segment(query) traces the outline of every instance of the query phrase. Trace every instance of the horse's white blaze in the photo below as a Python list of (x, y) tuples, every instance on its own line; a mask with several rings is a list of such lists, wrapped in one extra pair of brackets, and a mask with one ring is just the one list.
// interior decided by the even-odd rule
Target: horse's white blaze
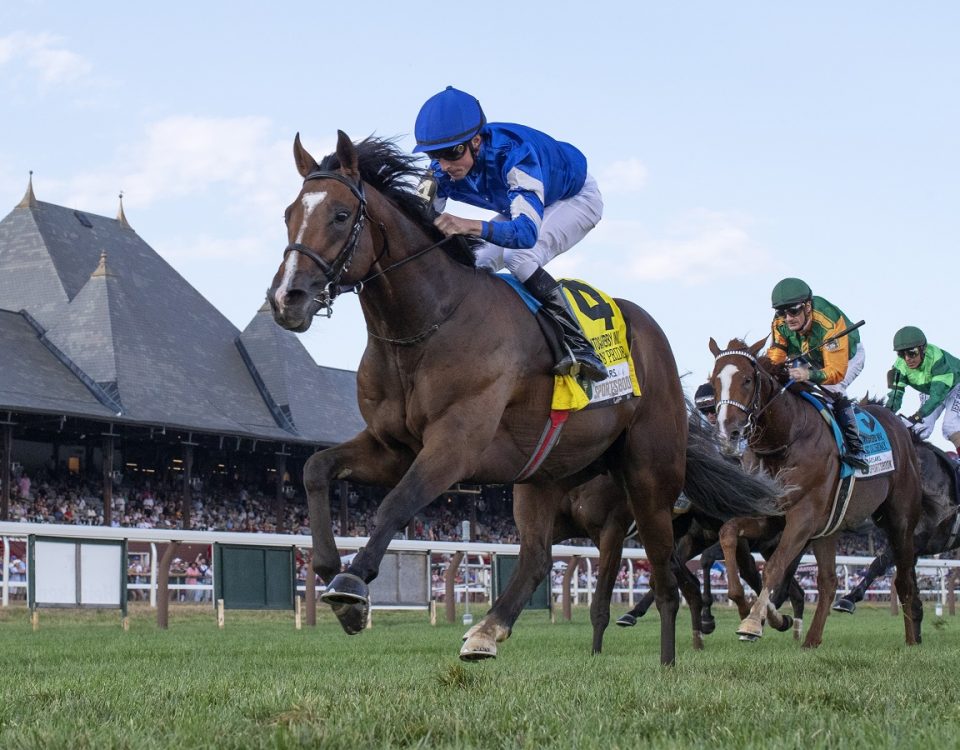
[[(285, 296), (288, 291), (297, 267), (299, 253), (295, 250), (291, 250), (287, 255), (284, 265), (284, 275), (275, 293), (275, 300), (279, 310), (283, 310)], [(323, 202), (327, 195), (325, 191), (304, 194), (301, 199), (304, 212), (303, 219), (296, 237), (295, 242), (302, 243), (304, 234), (310, 217), (314, 210)]]
[[(725, 401), (730, 399), (730, 391), (733, 378), (738, 371), (737, 366), (732, 364), (726, 364), (719, 373), (720, 389), (720, 394), (719, 401)], [(725, 426), (727, 411), (730, 405), (724, 403), (719, 406), (717, 413), (717, 421), (722, 437), (728, 437)]]

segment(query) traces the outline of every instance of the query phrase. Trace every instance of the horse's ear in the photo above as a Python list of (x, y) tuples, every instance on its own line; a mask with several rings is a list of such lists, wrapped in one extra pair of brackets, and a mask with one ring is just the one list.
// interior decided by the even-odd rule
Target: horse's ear
[(753, 355), (756, 356), (765, 344), (770, 334), (768, 334), (749, 347), (748, 351)]
[(353, 143), (347, 135), (342, 130), (338, 130), (338, 139), (336, 151), (341, 166), (341, 170), (346, 174), (353, 176), (359, 176), (358, 159), (356, 149)]
[(712, 336), (709, 341), (709, 348), (711, 352), (716, 358), (720, 353), (722, 351)]
[(312, 156), (302, 146), (298, 132), (295, 137), (293, 148), (296, 166), (301, 176), (305, 178), (310, 173), (318, 170), (318, 165)]

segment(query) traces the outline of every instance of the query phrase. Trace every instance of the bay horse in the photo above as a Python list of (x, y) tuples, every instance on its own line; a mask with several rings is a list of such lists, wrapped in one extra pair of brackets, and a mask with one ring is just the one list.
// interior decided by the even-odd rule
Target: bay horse
[[(921, 516), (914, 533), (914, 550), (916, 557), (939, 554), (960, 548), (960, 508), (957, 503), (957, 463), (935, 446), (921, 439), (912, 432), (920, 468), (922, 487), (922, 501)], [(878, 576), (885, 575), (893, 563), (892, 551), (889, 546), (874, 559), (860, 582), (848, 593), (838, 598), (833, 607), (834, 611), (853, 614), (856, 604), (864, 598), (867, 590)], [(917, 622), (918, 640), (920, 637), (920, 621)]]
[[(635, 534), (636, 528), (627, 497), (622, 487), (608, 474), (601, 474), (565, 495), (553, 520), (552, 543), (585, 536), (590, 539), (600, 552), (595, 588), (590, 610), (593, 633), (592, 649), (594, 654), (601, 653), (604, 634), (610, 619), (611, 598), (620, 568), (624, 541)], [(686, 470), (683, 492), (696, 505), (703, 504), (703, 494), (722, 488), (723, 492), (747, 499), (752, 503), (774, 507), (780, 495), (780, 486), (766, 477), (748, 474), (729, 462), (715, 460), (719, 450), (714, 432), (703, 429), (701, 417), (690, 414)], [(704, 629), (700, 614), (705, 610), (699, 579), (684, 564), (698, 553), (683, 543), (691, 536), (687, 532), (704, 513), (695, 509), (673, 517), (673, 532), (678, 542), (672, 565), (682, 593), (690, 608), (694, 649), (702, 650)], [(521, 501), (516, 514), (521, 534), (523, 525), (541, 517), (535, 511), (527, 513)], [(654, 588), (641, 599), (644, 614), (654, 601)], [(713, 520), (718, 528), (722, 520)]]
[(913, 534), (920, 514), (921, 490), (919, 470), (909, 432), (900, 419), (884, 408), (870, 403), (863, 409), (884, 427), (891, 445), (895, 467), (893, 472), (856, 479), (845, 513), (837, 520), (833, 513), (840, 476), (840, 458), (831, 428), (815, 409), (780, 383), (786, 372), (759, 354), (767, 337), (751, 345), (734, 338), (722, 350), (712, 337), (708, 346), (715, 359), (711, 380), (717, 395), (718, 426), (730, 452), (744, 440), (748, 448), (743, 458), (746, 465), (758, 465), (781, 481), (788, 490), (783, 507), (786, 515), (780, 542), (764, 568), (762, 589), (737, 631), (741, 637), (759, 639), (766, 615), (776, 622), (780, 619), (770, 600), (770, 592), (781, 585), (787, 566), (810, 543), (818, 564), (818, 599), (816, 611), (803, 645), (808, 648), (819, 646), (836, 590), (836, 543), (838, 532), (856, 527), (869, 516), (887, 533), (897, 567), (896, 586), (903, 607), (906, 644), (917, 644), (918, 624), (922, 615), (914, 568)]
[[(662, 330), (646, 312), (628, 301), (619, 301), (628, 329), (628, 341), (643, 395), (608, 406), (571, 413), (555, 446), (530, 477), (521, 475), (551, 424), (552, 355), (535, 317), (508, 284), (475, 266), (473, 252), (461, 238), (446, 239), (436, 228), (413, 183), (424, 174), (415, 157), (403, 153), (390, 141), (371, 137), (357, 144), (339, 130), (336, 151), (317, 164), (296, 135), (292, 151), (303, 186), (285, 213), (288, 243), (267, 295), (276, 323), (292, 331), (307, 331), (316, 313), (331, 314), (336, 296), (348, 289), (356, 292), (367, 328), (367, 344), (357, 372), (358, 403), (366, 427), (353, 439), (313, 454), (303, 469), (312, 537), (314, 569), (328, 585), (324, 595), (347, 634), (359, 634), (365, 627), (370, 602), (368, 583), (374, 579), (392, 538), (413, 516), (455, 483), (513, 483), (521, 505), (552, 519), (564, 494), (598, 473), (610, 471), (625, 488), (658, 584), (657, 606), (661, 614), (661, 663), (675, 661), (676, 581), (668, 563), (672, 548), (671, 507), (684, 481), (687, 428), (684, 400), (672, 350)], [(530, 583), (548, 574), (551, 524), (536, 535), (521, 535), (520, 571), (461, 649), (461, 659), (493, 658), (533, 590)], [(370, 538), (343, 573), (331, 525), (328, 489), (333, 479), (391, 487), (378, 508)], [(583, 299), (583, 304), (595, 315), (613, 314), (606, 302)]]

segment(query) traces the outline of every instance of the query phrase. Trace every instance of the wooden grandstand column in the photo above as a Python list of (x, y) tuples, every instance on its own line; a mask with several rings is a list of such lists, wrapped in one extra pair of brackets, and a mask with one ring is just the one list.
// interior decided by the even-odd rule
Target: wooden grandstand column
[(0, 423), (0, 453), (2, 453), (2, 460), (0, 460), (0, 482), (2, 482), (2, 490), (0, 490), (0, 520), (9, 521), (9, 510), (11, 493), (10, 489), (12, 477), (12, 430), (13, 424), (10, 413), (8, 411), (6, 420)]
[(338, 482), (340, 498), (340, 507), (339, 511), (340, 523), (340, 535), (344, 536), (348, 535), (349, 525), (349, 510), (348, 506), (349, 498), (349, 482), (342, 480)]
[(112, 432), (103, 434), (102, 459), (102, 484), (103, 506), (103, 525), (109, 527), (112, 523), (113, 479), (114, 445), (114, 436)]
[(285, 518), (286, 502), (284, 476), (286, 472), (286, 460), (288, 455), (285, 451), (285, 445), (276, 455), (276, 488), (274, 512), (276, 523), (276, 533), (285, 533)]
[(192, 441), (192, 433), (190, 433), (188, 439), (182, 443), (183, 447), (183, 491), (181, 509), (181, 528), (185, 530), (191, 528), (192, 497), (193, 485), (193, 476), (194, 448), (197, 444)]

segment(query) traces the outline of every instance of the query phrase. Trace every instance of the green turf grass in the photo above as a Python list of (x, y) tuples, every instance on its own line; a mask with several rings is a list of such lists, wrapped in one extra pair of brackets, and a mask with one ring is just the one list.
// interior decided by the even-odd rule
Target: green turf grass
[(573, 622), (550, 624), (545, 613), (525, 613), (495, 661), (464, 663), (457, 660), (462, 624), (431, 627), (423, 613), (376, 613), (373, 628), (356, 637), (345, 636), (328, 611), (321, 611), (319, 626), (295, 631), (291, 614), (228, 612), (226, 630), (218, 630), (211, 609), (173, 608), (169, 631), (158, 631), (152, 610), (133, 608), (129, 633), (120, 631), (119, 613), (42, 610), (40, 631), (31, 631), (29, 613), (23, 607), (0, 610), (0, 747), (181, 748), (309, 747), (362, 749), (383, 747), (572, 748), (852, 748), (957, 747), (960, 740), (957, 676), (960, 672), (959, 619), (927, 617), (922, 647), (904, 647), (902, 621), (884, 608), (860, 608), (855, 616), (831, 615), (821, 649), (803, 652), (788, 634), (768, 632), (758, 644), (740, 643), (733, 633), (738, 620), (727, 607), (717, 607), (718, 627), (701, 653), (691, 652), (687, 610), (681, 610), (677, 667), (665, 670), (658, 665), (658, 619), (654, 612), (632, 629), (609, 628), (602, 657), (591, 657), (588, 612), (578, 607)]

